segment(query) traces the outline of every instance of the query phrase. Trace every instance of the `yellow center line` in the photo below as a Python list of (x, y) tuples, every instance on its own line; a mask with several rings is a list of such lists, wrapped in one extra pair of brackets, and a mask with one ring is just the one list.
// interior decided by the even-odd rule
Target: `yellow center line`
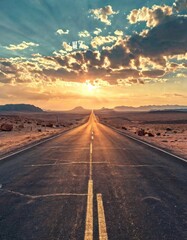
[(84, 240), (93, 240), (93, 181), (91, 180), (89, 180), (88, 185), (88, 190), (87, 203), (87, 207), (86, 220), (85, 233)]
[[(93, 139), (91, 137), (90, 148), (90, 166), (89, 177), (88, 188), (87, 205), (86, 220), (85, 231), (84, 240), (93, 240), (93, 188), (92, 171), (92, 156), (93, 148), (92, 143)], [(93, 132), (92, 130), (93, 126), (91, 128), (92, 133)]]
[(97, 201), (98, 215), (99, 231), (99, 240), (108, 240), (108, 236), (106, 226), (105, 216), (104, 212), (104, 208), (102, 198), (102, 194), (97, 194)]
[(89, 175), (91, 181), (92, 179), (92, 160), (93, 162), (92, 156), (93, 150), (92, 141), (90, 144), (90, 172)]

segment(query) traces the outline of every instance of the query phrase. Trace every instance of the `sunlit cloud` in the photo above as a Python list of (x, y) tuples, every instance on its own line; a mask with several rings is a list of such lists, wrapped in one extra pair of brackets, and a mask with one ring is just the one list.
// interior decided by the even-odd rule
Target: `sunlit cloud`
[(144, 7), (140, 9), (133, 9), (130, 13), (127, 18), (131, 24), (134, 24), (138, 22), (144, 21), (147, 23), (147, 27), (154, 27), (159, 24), (165, 21), (166, 17), (172, 15), (173, 11), (172, 7), (164, 5), (162, 6), (155, 5), (150, 8)]
[(12, 51), (21, 50), (28, 49), (26, 48), (33, 47), (37, 47), (40, 45), (32, 42), (27, 42), (23, 41), (23, 42), (17, 45), (11, 44), (10, 45), (5, 47), (7, 49)]
[(83, 38), (91, 36), (90, 35), (90, 33), (86, 30), (79, 32), (79, 35), (78, 33), (79, 37), (83, 37)]
[(56, 34), (63, 35), (65, 35), (69, 34), (69, 30), (58, 29), (56, 32)]
[(119, 30), (115, 30), (114, 34), (117, 36), (123, 36), (123, 31)]
[(62, 45), (65, 51), (70, 52), (73, 50), (72, 46), (66, 42), (63, 42)]
[(103, 45), (107, 43), (111, 43), (117, 40), (118, 39), (114, 36), (97, 36), (93, 38), (91, 42), (91, 44), (93, 48), (97, 48), (99, 46)]
[(109, 5), (107, 6), (102, 8), (94, 9), (90, 10), (90, 12), (93, 16), (94, 18), (99, 20), (107, 25), (111, 25), (111, 19), (110, 21), (109, 17), (115, 14), (118, 14), (119, 12), (120, 11), (116, 11), (116, 12), (113, 10), (111, 5)]
[(99, 28), (96, 28), (93, 33), (96, 35), (98, 35), (103, 31)]

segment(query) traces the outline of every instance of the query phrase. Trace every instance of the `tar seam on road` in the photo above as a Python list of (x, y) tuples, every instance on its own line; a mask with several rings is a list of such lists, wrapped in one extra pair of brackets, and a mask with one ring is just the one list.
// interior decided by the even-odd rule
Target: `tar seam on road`
[(97, 200), (98, 216), (99, 232), (99, 240), (108, 240), (107, 230), (106, 225), (105, 216), (103, 204), (102, 198), (102, 194), (97, 194)]
[[(90, 164), (90, 162), (68, 162), (70, 163), (66, 162), (64, 163), (52, 163), (46, 164), (48, 163), (44, 164), (36, 164), (28, 165), (24, 165), (24, 167), (41, 167), (56, 166), (71, 165), (77, 165), (86, 164)], [(92, 165), (95, 164), (109, 164), (106, 162), (93, 162), (92, 160)], [(127, 165), (122, 165), (125, 166)]]
[(19, 192), (11, 190), (5, 189), (0, 189), (0, 191), (7, 193), (13, 194), (19, 196), (33, 199), (42, 198), (56, 197), (71, 196), (87, 196), (87, 194), (83, 193), (54, 193), (50, 194), (38, 195), (34, 195), (26, 194)]

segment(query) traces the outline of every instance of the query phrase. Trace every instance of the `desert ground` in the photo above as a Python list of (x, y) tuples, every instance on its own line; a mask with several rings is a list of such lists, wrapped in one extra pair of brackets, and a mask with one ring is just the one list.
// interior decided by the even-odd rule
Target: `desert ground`
[(82, 124), (87, 121), (89, 115), (87, 114), (70, 113), (66, 112), (62, 113), (63, 112), (55, 112), (33, 113), (21, 113), (15, 112), (9, 113), (3, 112), (5, 113), (0, 113), (0, 157), (6, 155), (6, 154), (19, 149), (25, 146), (36, 142), (47, 137), (52, 136), (56, 134), (75, 127)]
[(169, 151), (185, 158), (187, 158), (187, 112), (176, 112), (172, 111), (158, 112), (126, 112), (104, 111), (99, 111), (96, 113), (98, 117), (100, 122), (114, 127), (143, 140), (154, 144), (155, 145), (163, 148), (169, 150)]

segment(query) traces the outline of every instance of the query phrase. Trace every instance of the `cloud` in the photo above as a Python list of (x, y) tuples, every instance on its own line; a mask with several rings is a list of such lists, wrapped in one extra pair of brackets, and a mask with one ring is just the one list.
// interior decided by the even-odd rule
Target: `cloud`
[(163, 77), (165, 73), (165, 71), (163, 70), (156, 69), (152, 70), (142, 71), (143, 76), (152, 78)]
[(187, 75), (183, 73), (179, 73), (175, 76), (178, 78), (183, 78), (187, 76)]
[(110, 68), (114, 69), (117, 68), (126, 68), (130, 66), (130, 64), (131, 60), (135, 58), (131, 52), (130, 53), (126, 46), (126, 42), (121, 40), (117, 42), (111, 47), (106, 49), (104, 49), (101, 53), (101, 59), (103, 59), (106, 57), (107, 57), (110, 63)]
[(112, 72), (111, 73), (109, 77), (106, 78), (109, 79), (113, 81), (115, 81), (115, 79), (119, 79), (132, 78), (134, 79), (135, 77), (135, 79), (140, 77), (140, 71), (136, 69), (132, 69), (129, 68), (125, 69), (120, 69), (119, 71), (119, 69)]
[(114, 34), (117, 36), (123, 36), (123, 31), (117, 30), (115, 30)]
[(69, 30), (58, 29), (56, 32), (56, 34), (63, 35), (65, 35), (69, 34)]
[(83, 37), (83, 38), (91, 36), (90, 35), (90, 33), (86, 30), (79, 32), (79, 35), (78, 33), (79, 37)]
[(107, 43), (111, 43), (117, 40), (117, 37), (113, 36), (97, 36), (93, 38), (91, 42), (91, 46), (94, 48), (98, 48), (96, 47), (103, 45)]
[(83, 49), (86, 50), (90, 48), (86, 45), (84, 41), (79, 41), (79, 49)]
[(36, 47), (40, 45), (32, 42), (27, 42), (23, 41), (23, 42), (17, 45), (9, 44), (11, 45), (4, 47), (7, 49), (13, 51), (19, 50), (23, 50), (28, 48), (31, 47)]
[(117, 79), (117, 82), (119, 86), (132, 86), (134, 84), (144, 84), (144, 81), (140, 79), (128, 78), (124, 78), (126, 79)]
[(187, 10), (187, 0), (176, 0), (173, 5), (173, 9), (178, 12), (185, 10)]
[(106, 6), (102, 8), (94, 9), (90, 10), (90, 12), (94, 17), (94, 18), (99, 20), (107, 25), (111, 25), (111, 21), (110, 21), (109, 17), (115, 14), (118, 14), (118, 12), (113, 11), (112, 6), (108, 5), (109, 6)]
[(32, 55), (32, 57), (39, 57), (43, 56), (39, 53), (35, 53), (30, 55)]
[(12, 74), (16, 74), (17, 70), (17, 69), (10, 60), (4, 59), (0, 59), (0, 72), (5, 75)]
[(96, 35), (98, 35), (103, 31), (99, 28), (96, 28), (93, 33)]
[[(125, 83), (130, 85), (135, 84), (151, 82), (162, 82), (166, 80), (169, 74), (178, 74), (180, 69), (186, 70), (187, 64), (185, 64), (187, 48), (187, 17), (183, 16), (169, 15), (164, 21), (157, 25), (146, 30), (144, 34), (140, 33), (136, 33), (131, 36), (122, 37), (117, 35), (115, 36), (96, 36), (91, 39), (91, 45), (93, 49), (102, 46), (102, 50), (90, 50), (86, 44), (82, 41), (82, 48), (75, 51), (69, 43), (65, 42), (62, 43), (63, 48), (57, 52), (52, 56), (45, 57), (40, 55), (34, 55), (29, 59), (20, 58), (0, 59), (1, 82), (7, 83), (11, 77), (12, 82), (32, 82), (34, 78), (34, 82), (56, 82), (58, 78), (62, 81), (83, 82), (89, 79), (92, 84), (97, 79), (107, 82), (112, 85)], [(120, 30), (116, 30), (118, 34)]]
[(168, 98), (178, 97), (183, 98), (187, 98), (187, 95), (182, 94), (178, 93), (166, 93), (162, 95)]
[(66, 42), (63, 42), (62, 45), (65, 50), (65, 51), (70, 52), (73, 50), (73, 47)]
[(169, 56), (173, 55), (184, 54), (187, 52), (187, 17), (171, 17), (168, 21), (155, 27), (151, 29), (150, 30), (145, 37), (135, 34), (136, 35), (130, 37), (127, 44), (128, 48), (131, 49), (132, 54), (136, 55), (142, 55), (148, 57), (154, 58), (155, 57)]
[(133, 9), (127, 17), (127, 18), (131, 24), (134, 24), (138, 22), (145, 21), (148, 28), (149, 27), (154, 27), (164, 22), (167, 17), (168, 16), (172, 15), (173, 11), (172, 7), (165, 5), (161, 6), (155, 5), (150, 8), (144, 7), (140, 9)]
[(9, 78), (8, 75), (0, 71), (0, 83), (4, 83), (4, 84), (6, 83), (10, 83), (12, 81), (10, 76)]

